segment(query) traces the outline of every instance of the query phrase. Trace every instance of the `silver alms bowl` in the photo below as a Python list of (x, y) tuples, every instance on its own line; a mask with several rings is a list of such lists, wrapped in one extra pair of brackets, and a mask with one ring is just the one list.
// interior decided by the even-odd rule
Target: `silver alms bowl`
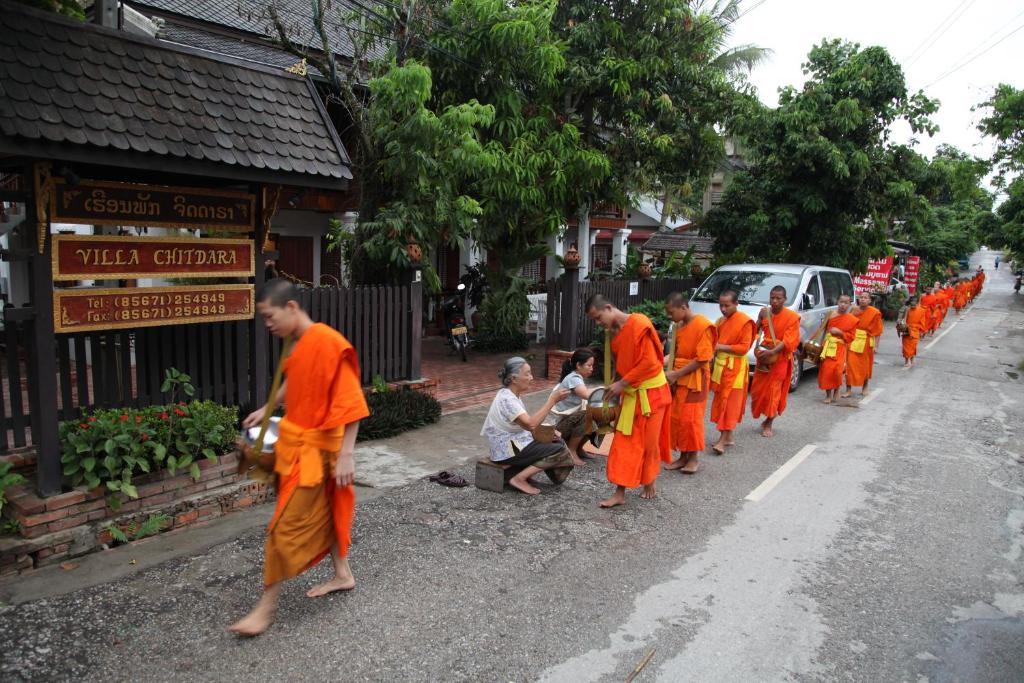
[[(262, 448), (262, 453), (273, 453), (275, 444), (279, 437), (279, 425), (281, 418), (276, 416), (272, 416), (269, 421)], [(245, 431), (244, 436), (246, 443), (250, 446), (254, 446), (259, 436), (261, 425), (258, 424)]]

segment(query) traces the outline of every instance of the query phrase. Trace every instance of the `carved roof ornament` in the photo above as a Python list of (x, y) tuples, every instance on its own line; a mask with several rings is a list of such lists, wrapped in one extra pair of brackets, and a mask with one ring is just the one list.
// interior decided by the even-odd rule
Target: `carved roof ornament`
[(307, 74), (307, 60), (308, 59), (304, 58), (299, 62), (286, 69), (287, 72), (301, 76), (305, 77)]

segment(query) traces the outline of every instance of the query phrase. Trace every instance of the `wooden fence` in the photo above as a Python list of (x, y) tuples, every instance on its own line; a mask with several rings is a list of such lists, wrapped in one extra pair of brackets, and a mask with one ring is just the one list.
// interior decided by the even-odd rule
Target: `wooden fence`
[[(369, 286), (349, 288), (319, 288), (301, 292), (301, 304), (314, 321), (323, 323), (341, 332), (355, 347), (358, 353), (362, 384), (369, 385), (377, 375), (387, 380), (419, 379), (420, 375), (422, 326), (422, 287), (418, 284), (397, 286)], [(270, 340), (268, 367), (272, 373), (280, 353), (281, 341), (275, 338)]]
[[(593, 281), (575, 281), (577, 271), (568, 271), (562, 277), (547, 281), (547, 304), (546, 337), (550, 343), (568, 351), (582, 345), (587, 345), (595, 339), (596, 325), (587, 315), (583, 307), (591, 295), (599, 293), (624, 311), (648, 300), (663, 302), (668, 295), (674, 292), (688, 293), (700, 283), (700, 279), (658, 279), (629, 281), (617, 280)], [(631, 286), (635, 287), (636, 294), (631, 294)]]
[[(52, 348), (39, 348), (32, 338), (34, 309), (8, 307), (3, 310), (3, 329), (0, 333), (0, 453), (38, 443), (33, 407), (40, 400), (55, 401), (59, 420), (77, 419), (85, 412), (102, 408), (141, 407), (166, 402), (169, 398), (160, 391), (166, 369), (173, 367), (192, 376), (196, 399), (207, 399), (248, 410), (262, 401), (257, 388), (253, 358), (255, 334), (268, 335), (261, 321), (237, 321), (56, 335)], [(410, 285), (345, 289), (325, 288), (302, 291), (301, 305), (317, 320), (343, 332), (357, 348), (364, 385), (378, 375), (387, 380), (417, 379), (420, 375), (420, 342), (422, 335), (422, 286), (418, 283)], [(57, 361), (56, 396), (35, 396), (40, 387), (28, 371), (33, 353), (53, 353)], [(267, 344), (269, 372), (273, 372), (281, 343), (276, 339)]]

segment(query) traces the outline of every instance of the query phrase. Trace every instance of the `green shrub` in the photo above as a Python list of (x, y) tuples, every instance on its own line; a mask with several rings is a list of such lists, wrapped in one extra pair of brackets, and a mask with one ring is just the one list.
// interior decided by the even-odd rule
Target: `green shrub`
[(524, 332), (509, 334), (494, 334), (487, 331), (481, 331), (474, 339), (472, 348), (481, 352), (497, 352), (515, 353), (527, 350), (529, 346), (529, 336)]
[(8, 488), (24, 481), (24, 477), (19, 474), (11, 472), (13, 465), (7, 462), (2, 462), (0, 465), (0, 511), (1, 513), (6, 501), (5, 493)]
[(391, 437), (404, 432), (437, 422), (441, 415), (441, 405), (434, 397), (423, 393), (408, 390), (366, 394), (366, 398), (370, 409), (370, 416), (360, 422), (358, 438), (359, 441)]
[(667, 335), (671, 322), (665, 311), (665, 305), (664, 301), (646, 300), (644, 302), (632, 307), (627, 311), (630, 313), (640, 313), (646, 315), (660, 333)]
[(67, 421), (60, 425), (59, 436), (62, 448), (63, 473), (73, 485), (85, 484), (91, 488), (106, 486), (112, 506), (117, 507), (121, 501), (120, 494), (135, 499), (138, 495), (132, 481), (134, 475), (165, 469), (174, 474), (179, 470), (187, 470), (195, 480), (201, 475), (197, 460), (204, 457), (213, 460), (231, 449), (238, 435), (238, 408), (219, 405), (211, 401), (193, 401), (138, 409), (114, 409), (98, 410), (77, 420)]

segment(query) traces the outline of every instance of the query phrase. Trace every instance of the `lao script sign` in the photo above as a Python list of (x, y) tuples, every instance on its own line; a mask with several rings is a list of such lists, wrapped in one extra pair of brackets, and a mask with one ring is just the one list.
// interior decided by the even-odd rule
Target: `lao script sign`
[(916, 294), (918, 282), (920, 266), (920, 256), (909, 256), (906, 261), (905, 276), (905, 283), (911, 295)]
[(857, 275), (854, 279), (855, 289), (858, 294), (865, 291), (870, 291), (880, 288), (885, 289), (889, 284), (894, 258), (890, 256), (883, 259), (877, 260), (869, 260), (867, 270), (864, 274)]
[(144, 237), (89, 235), (54, 235), (53, 240), (53, 280), (58, 281), (93, 279), (179, 278), (203, 276), (226, 277), (249, 277), (254, 275), (254, 242), (250, 239), (230, 239), (159, 237)]
[(51, 202), (50, 221), (59, 223), (144, 226), (248, 232), (254, 230), (255, 195), (243, 192), (135, 184), (90, 180), (71, 186), (57, 179)]
[(55, 333), (132, 328), (251, 319), (254, 311), (254, 286), (242, 284), (230, 285), (210, 285), (175, 287), (55, 290), (53, 306)]

